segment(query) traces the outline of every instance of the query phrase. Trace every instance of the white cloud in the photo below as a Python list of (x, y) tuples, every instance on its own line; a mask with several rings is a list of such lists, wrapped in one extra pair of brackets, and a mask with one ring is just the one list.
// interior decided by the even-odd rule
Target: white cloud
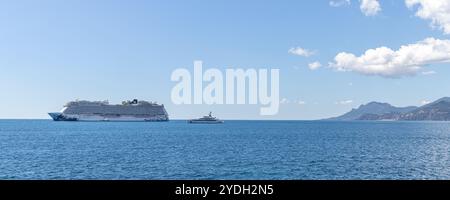
[(406, 6), (412, 10), (418, 4), (418, 8), (415, 16), (421, 17), (419, 18), (430, 20), (433, 27), (436, 27), (444, 31), (445, 34), (450, 34), (450, 0), (405, 0)]
[(310, 50), (299, 47), (294, 47), (296, 48), (290, 48), (288, 52), (295, 55), (307, 57), (311, 56), (315, 54), (315, 52)]
[(299, 100), (297, 103), (300, 105), (305, 105), (307, 103), (305, 101)]
[(425, 105), (431, 103), (431, 101), (427, 100), (422, 100), (421, 103), (421, 105)]
[(339, 71), (351, 71), (366, 75), (378, 75), (378, 76), (394, 78), (409, 75), (415, 75), (424, 66), (429, 64), (450, 62), (450, 40), (441, 40), (432, 38), (428, 38), (415, 44), (411, 44), (402, 46), (396, 51), (386, 47), (382, 47), (367, 50), (364, 54), (358, 57), (350, 53), (342, 52), (336, 55), (334, 59), (335, 63), (330, 63), (330, 67), (331, 67)]
[(309, 69), (311, 70), (315, 70), (321, 67), (322, 66), (320, 62), (315, 62), (308, 64)]
[(347, 6), (351, 4), (350, 0), (333, 0), (329, 2), (329, 5), (333, 7), (336, 7)]
[(434, 71), (425, 71), (421, 73), (423, 74), (421, 75), (432, 75), (437, 73)]
[(340, 105), (346, 105), (354, 103), (353, 102), (353, 100), (343, 100), (345, 101), (341, 101), (334, 103)]
[(291, 102), (287, 99), (287, 98), (283, 98), (280, 100), (280, 104), (287, 104)]
[(377, 1), (379, 0), (361, 0), (360, 9), (362, 11), (364, 15), (369, 16), (374, 16), (378, 14), (381, 10), (381, 7), (379, 2)]

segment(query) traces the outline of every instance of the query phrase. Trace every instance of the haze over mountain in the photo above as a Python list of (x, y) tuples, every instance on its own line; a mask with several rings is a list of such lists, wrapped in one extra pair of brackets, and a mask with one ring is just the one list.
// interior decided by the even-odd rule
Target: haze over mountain
[(370, 103), (363, 105), (356, 109), (353, 109), (349, 112), (342, 115), (341, 116), (327, 119), (328, 120), (339, 120), (337, 121), (346, 120), (358, 120), (362, 117), (368, 114), (377, 115), (381, 115), (391, 113), (406, 113), (411, 111), (417, 108), (418, 107), (413, 106), (407, 107), (396, 107), (391, 105), (387, 103), (374, 102), (370, 102)]
[(450, 121), (450, 97), (444, 97), (433, 102), (420, 107), (410, 106), (412, 107), (395, 107), (387, 103), (383, 103), (373, 102), (365, 105), (361, 105), (358, 109), (353, 109), (349, 112), (341, 116), (333, 118), (327, 120), (390, 120), (417, 121)]

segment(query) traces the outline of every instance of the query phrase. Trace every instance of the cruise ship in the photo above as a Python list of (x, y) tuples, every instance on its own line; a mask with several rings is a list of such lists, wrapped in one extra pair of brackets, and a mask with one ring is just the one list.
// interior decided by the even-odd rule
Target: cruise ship
[(123, 101), (122, 104), (116, 105), (109, 104), (109, 101), (73, 101), (66, 104), (60, 112), (53, 112), (49, 114), (54, 121), (150, 121), (168, 121), (169, 119), (168, 114), (165, 109), (163, 104), (161, 105), (153, 102), (134, 100), (132, 101)]

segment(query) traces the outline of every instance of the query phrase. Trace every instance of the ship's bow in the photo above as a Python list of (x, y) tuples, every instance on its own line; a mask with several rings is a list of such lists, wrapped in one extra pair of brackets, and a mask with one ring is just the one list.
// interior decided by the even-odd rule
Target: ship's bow
[(61, 119), (62, 113), (58, 112), (54, 112), (52, 113), (48, 113), (51, 118), (55, 121), (60, 121)]

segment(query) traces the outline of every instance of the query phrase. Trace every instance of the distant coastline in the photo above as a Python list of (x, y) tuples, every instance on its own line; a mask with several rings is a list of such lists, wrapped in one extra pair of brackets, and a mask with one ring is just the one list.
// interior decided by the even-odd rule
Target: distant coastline
[(395, 107), (388, 103), (373, 102), (363, 105), (344, 114), (340, 116), (326, 119), (323, 120), (330, 121), (351, 121), (355, 120), (362, 121), (450, 121), (450, 97), (443, 97), (431, 103), (418, 107), (414, 106), (404, 107)]

